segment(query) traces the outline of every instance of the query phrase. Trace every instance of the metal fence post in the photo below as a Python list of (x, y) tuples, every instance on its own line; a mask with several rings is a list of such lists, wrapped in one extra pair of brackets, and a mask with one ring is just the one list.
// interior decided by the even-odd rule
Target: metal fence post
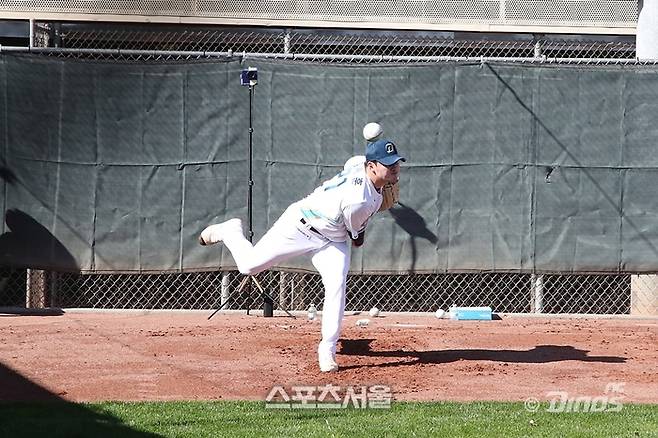
[(544, 275), (531, 274), (531, 313), (543, 313), (543, 305), (544, 283)]
[(630, 315), (647, 315), (658, 316), (658, 275), (631, 275), (631, 302)]
[(26, 274), (26, 308), (45, 308), (47, 300), (47, 289), (46, 274), (44, 270), (27, 269)]
[(230, 273), (226, 272), (222, 274), (221, 286), (220, 305), (222, 306), (228, 301), (230, 294)]

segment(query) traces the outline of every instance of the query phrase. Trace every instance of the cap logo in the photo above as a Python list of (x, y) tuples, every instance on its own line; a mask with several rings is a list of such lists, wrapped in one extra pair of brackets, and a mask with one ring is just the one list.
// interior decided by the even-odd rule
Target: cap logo
[(387, 143), (386, 146), (386, 152), (387, 154), (391, 154), (395, 152), (395, 148), (393, 143)]

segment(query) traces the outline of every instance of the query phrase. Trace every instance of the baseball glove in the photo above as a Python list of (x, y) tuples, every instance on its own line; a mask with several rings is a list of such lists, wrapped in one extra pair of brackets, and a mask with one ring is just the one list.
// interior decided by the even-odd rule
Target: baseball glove
[(394, 184), (387, 183), (383, 188), (381, 192), (383, 197), (382, 203), (379, 209), (380, 212), (390, 209), (393, 205), (399, 201), (399, 181)]
[(365, 234), (365, 230), (362, 230), (359, 234), (356, 239), (353, 239), (352, 237), (352, 243), (354, 247), (359, 247), (363, 245), (364, 241)]

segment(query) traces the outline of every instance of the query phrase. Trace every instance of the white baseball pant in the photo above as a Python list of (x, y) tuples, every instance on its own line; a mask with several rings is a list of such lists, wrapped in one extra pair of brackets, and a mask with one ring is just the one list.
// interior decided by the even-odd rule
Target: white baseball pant
[(350, 250), (347, 242), (333, 242), (317, 234), (300, 222), (301, 217), (300, 209), (296, 204), (292, 204), (275, 223), (269, 231), (254, 245), (245, 238), (242, 230), (235, 228), (227, 228), (222, 237), (223, 242), (230, 251), (240, 272), (246, 275), (256, 274), (294, 256), (311, 253), (311, 261), (321, 276), (325, 292), (324, 304), (322, 314), (322, 338), (317, 352), (335, 354), (345, 307), (346, 281), (350, 263)]

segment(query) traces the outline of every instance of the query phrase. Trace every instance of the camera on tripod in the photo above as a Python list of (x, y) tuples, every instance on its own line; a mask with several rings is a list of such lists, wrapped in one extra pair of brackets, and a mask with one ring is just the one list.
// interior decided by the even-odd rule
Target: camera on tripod
[(242, 86), (255, 86), (258, 81), (258, 73), (257, 68), (253, 67), (249, 67), (241, 71), (240, 77), (240, 81)]
[[(240, 76), (240, 82), (241, 86), (248, 86), (249, 102), (249, 124), (248, 131), (249, 135), (248, 158), (248, 179), (247, 183), (248, 191), (247, 201), (248, 223), (249, 229), (246, 237), (251, 244), (253, 240), (253, 195), (252, 193), (254, 184), (253, 177), (253, 129), (252, 112), (254, 88), (258, 81), (258, 75), (257, 68), (253, 67), (249, 67), (241, 71)], [(274, 299), (264, 289), (253, 275), (246, 275), (238, 287), (238, 293), (246, 292), (249, 296), (252, 291), (252, 283), (257, 288), (264, 300), (263, 307), (263, 316), (268, 317), (273, 317)], [(209, 320), (226, 305), (231, 299), (229, 295), (226, 300), (222, 299), (221, 304), (208, 318)], [(247, 315), (249, 315), (251, 304), (251, 300), (247, 300)], [(283, 309), (289, 316), (294, 317), (288, 310)]]

